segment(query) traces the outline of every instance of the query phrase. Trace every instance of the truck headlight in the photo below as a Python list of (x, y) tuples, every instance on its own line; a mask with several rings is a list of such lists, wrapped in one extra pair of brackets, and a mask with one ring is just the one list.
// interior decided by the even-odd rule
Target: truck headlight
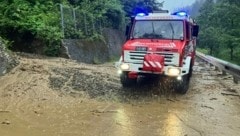
[(179, 76), (181, 72), (182, 71), (178, 68), (168, 68), (167, 74), (170, 76)]
[(129, 70), (130, 67), (129, 64), (124, 63), (120, 65), (121, 70)]

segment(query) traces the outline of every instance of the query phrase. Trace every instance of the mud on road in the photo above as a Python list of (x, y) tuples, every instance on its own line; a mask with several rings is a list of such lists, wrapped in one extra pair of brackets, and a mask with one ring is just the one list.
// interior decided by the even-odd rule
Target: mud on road
[(19, 55), (20, 64), (8, 74), (0, 78), (0, 136), (80, 136), (84, 135), (89, 136), (93, 136), (97, 135), (104, 136), (153, 136), (213, 136), (211, 135), (224, 136), (228, 135), (235, 136), (240, 135), (240, 98), (239, 94), (240, 85), (232, 84), (232, 77), (228, 75), (223, 75), (209, 66), (201, 62), (196, 63), (190, 85), (190, 89), (186, 95), (180, 95), (166, 89), (160, 89), (159, 85), (151, 84), (147, 81), (137, 85), (129, 89), (122, 89), (118, 76), (112, 63), (108, 63), (100, 65), (92, 65), (80, 63), (60, 58), (49, 58), (30, 55)]

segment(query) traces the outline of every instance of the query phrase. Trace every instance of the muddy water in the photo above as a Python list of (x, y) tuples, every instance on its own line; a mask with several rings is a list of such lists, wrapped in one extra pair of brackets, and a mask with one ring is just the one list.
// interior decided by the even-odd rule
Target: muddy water
[[(200, 63), (195, 65), (194, 72), (189, 91), (186, 95), (180, 95), (173, 93), (167, 95), (159, 93), (153, 93), (153, 91), (143, 87), (136, 88), (132, 90), (122, 90), (121, 85), (115, 85), (111, 91), (105, 90), (101, 98), (106, 97), (106, 99), (98, 99), (98, 97), (91, 97), (85, 92), (78, 93), (69, 91), (71, 88), (66, 83), (61, 91), (61, 88), (55, 89), (51, 87), (49, 79), (53, 74), (49, 68), (54, 67), (54, 68), (85, 67), (87, 74), (92, 73), (88, 69), (100, 71), (102, 75), (98, 73), (99, 77), (107, 73), (113, 73), (103, 78), (116, 78), (115, 69), (106, 65), (96, 67), (94, 66), (84, 66), (71, 62), (66, 62), (66, 60), (51, 60), (23, 59), (22, 64), (11, 73), (0, 79), (1, 86), (0, 89), (0, 135), (5, 136), (97, 136), (173, 136), (225, 136), (227, 135), (236, 136), (240, 135), (240, 113), (239, 92), (240, 86), (233, 84), (230, 76), (223, 76), (212, 68)], [(64, 92), (68, 86), (69, 87), (67, 92)], [(117, 89), (117, 93), (113, 91)], [(98, 93), (93, 93), (99, 95)]]

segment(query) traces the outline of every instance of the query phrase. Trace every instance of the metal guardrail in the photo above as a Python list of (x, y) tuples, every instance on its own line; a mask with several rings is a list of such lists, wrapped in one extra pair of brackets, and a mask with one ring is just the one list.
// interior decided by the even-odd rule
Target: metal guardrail
[(198, 57), (203, 60), (217, 67), (222, 71), (230, 74), (233, 76), (234, 83), (236, 83), (237, 84), (240, 79), (240, 66), (236, 65), (220, 59), (213, 57), (209, 55), (206, 55), (202, 53), (198, 52), (196, 52), (197, 57)]

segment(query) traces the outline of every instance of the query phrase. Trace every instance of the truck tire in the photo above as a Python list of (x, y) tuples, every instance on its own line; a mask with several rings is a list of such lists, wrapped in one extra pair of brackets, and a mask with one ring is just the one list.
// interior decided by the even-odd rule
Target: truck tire
[(123, 87), (130, 87), (136, 84), (137, 83), (137, 79), (138, 78), (134, 79), (128, 77), (128, 72), (123, 72), (120, 76), (120, 80)]
[(186, 74), (188, 75), (184, 75), (182, 78), (182, 80), (178, 81), (176, 80), (173, 87), (174, 87), (175, 92), (179, 93), (180, 94), (186, 94), (187, 90), (188, 91), (190, 79), (190, 74)]

